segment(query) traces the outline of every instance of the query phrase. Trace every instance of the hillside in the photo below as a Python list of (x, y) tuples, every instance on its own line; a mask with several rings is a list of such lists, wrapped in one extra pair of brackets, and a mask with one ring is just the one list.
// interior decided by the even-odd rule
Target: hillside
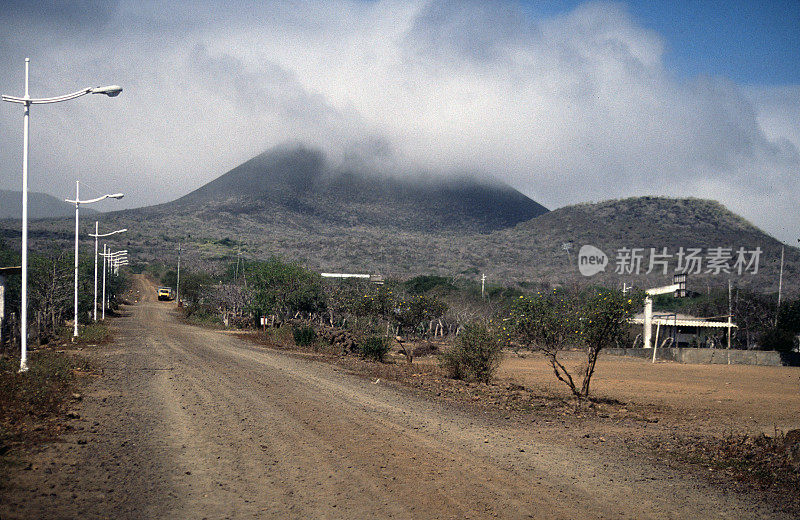
[[(582, 245), (591, 245), (603, 251), (610, 261), (605, 271), (589, 278), (594, 282), (625, 281), (641, 285), (667, 283), (678, 266), (679, 252), (689, 255), (690, 249), (700, 249), (700, 273), (691, 275), (697, 290), (710, 285), (727, 284), (728, 278), (741, 285), (753, 285), (767, 291), (777, 290), (781, 243), (715, 201), (694, 198), (678, 199), (662, 197), (637, 197), (625, 199), (567, 206), (487, 237), (487, 260), (502, 266), (507, 276), (516, 276), (517, 269), (505, 267), (525, 256), (536, 259), (538, 275), (546, 279), (581, 279), (577, 256)], [(792, 246), (785, 250), (784, 287), (796, 287), (800, 263), (800, 251)], [(616, 273), (618, 261), (634, 249), (641, 249), (641, 266), (638, 277), (634, 272)], [(739, 274), (735, 266), (737, 251), (743, 247), (748, 262), (756, 248), (761, 248), (757, 271), (753, 265)], [(728, 274), (721, 268), (718, 274), (708, 258), (715, 255), (715, 248), (730, 249), (731, 259), (725, 262), (732, 271)], [(655, 249), (656, 258), (667, 262), (668, 272), (666, 276), (657, 262), (650, 275), (646, 276), (651, 255), (651, 248)], [(684, 267), (689, 267), (684, 255)]]
[[(127, 227), (131, 231), (111, 244), (129, 249), (132, 261), (176, 262), (178, 245), (182, 242), (184, 265), (213, 269), (235, 260), (240, 244), (244, 259), (266, 258), (273, 254), (301, 262), (310, 268), (321, 271), (373, 273), (401, 277), (432, 273), (476, 279), (484, 272), (491, 283), (568, 284), (572, 283), (635, 284), (643, 288), (669, 283), (680, 253), (699, 248), (700, 273), (692, 273), (690, 288), (699, 291), (728, 282), (769, 292), (777, 290), (781, 243), (717, 203), (709, 200), (644, 197), (574, 205), (549, 211), (510, 188), (473, 179), (411, 179), (344, 171), (329, 167), (320, 153), (302, 148), (264, 153), (176, 201), (158, 206), (103, 214), (100, 230)], [(63, 219), (36, 222), (31, 228), (34, 248), (68, 247), (73, 234), (70, 222)], [(760, 248), (758, 263), (738, 274), (733, 257), (726, 264), (734, 271), (713, 273), (713, 248), (727, 248), (732, 257), (740, 247), (748, 253)], [(585, 278), (578, 270), (578, 252), (584, 244), (596, 247), (608, 256), (606, 271)], [(786, 249), (784, 294), (796, 294), (800, 289), (800, 251), (792, 247)], [(615, 273), (622, 250), (638, 250), (642, 258), (638, 271)], [(657, 267), (647, 275), (651, 248), (660, 253), (666, 248), (668, 273)], [(11, 243), (18, 242), (19, 230), (6, 223), (1, 235)], [(86, 239), (91, 221), (82, 222)]]
[[(52, 218), (64, 217), (74, 215), (74, 206), (66, 203), (62, 200), (47, 194), (36, 192), (29, 192), (28, 197), (28, 204), (29, 218), (33, 219)], [(21, 219), (22, 195), (19, 191), (0, 190), (0, 219)], [(84, 207), (81, 209), (87, 213), (98, 213), (90, 208), (89, 208)]]

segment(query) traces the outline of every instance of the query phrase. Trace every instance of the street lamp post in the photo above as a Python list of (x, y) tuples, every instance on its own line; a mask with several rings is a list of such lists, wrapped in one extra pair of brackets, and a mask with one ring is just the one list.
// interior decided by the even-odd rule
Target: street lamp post
[(99, 234), (99, 224), (96, 220), (95, 233), (88, 235), (95, 238), (94, 272), (94, 288), (93, 311), (93, 321), (97, 322), (97, 293), (98, 263), (97, 259), (98, 255), (98, 238), (109, 236), (127, 231), (127, 228), (120, 229), (109, 233)]
[(102, 298), (102, 320), (106, 319), (105, 318), (106, 298), (106, 282), (107, 260), (107, 246), (108, 245), (104, 244), (103, 263), (103, 275)]
[(7, 95), (2, 95), (3, 101), (21, 104), (24, 106), (23, 123), (23, 173), (22, 206), (22, 263), (21, 286), (20, 337), (21, 349), (20, 372), (28, 371), (27, 362), (27, 288), (28, 206), (28, 160), (29, 138), (29, 122), (30, 104), (46, 104), (70, 100), (88, 94), (103, 94), (113, 98), (123, 91), (121, 87), (114, 85), (110, 86), (84, 89), (67, 95), (48, 98), (30, 98), (29, 93), (29, 58), (25, 58), (25, 93), (23, 97), (19, 97)]
[(101, 256), (104, 258), (103, 277), (103, 284), (102, 295), (103, 299), (102, 312), (102, 319), (105, 320), (105, 310), (107, 305), (106, 296), (106, 271), (109, 271), (116, 266), (116, 261), (124, 257), (127, 265), (127, 250), (116, 251), (112, 253), (110, 248), (106, 249), (108, 245), (104, 244), (104, 252)]
[(73, 337), (78, 337), (78, 271), (79, 249), (79, 208), (81, 204), (88, 204), (98, 202), (109, 198), (120, 199), (124, 196), (122, 193), (108, 194), (93, 199), (79, 200), (79, 181), (76, 181), (76, 195), (75, 200), (65, 199), (65, 202), (75, 203), (75, 248), (74, 271), (74, 326)]

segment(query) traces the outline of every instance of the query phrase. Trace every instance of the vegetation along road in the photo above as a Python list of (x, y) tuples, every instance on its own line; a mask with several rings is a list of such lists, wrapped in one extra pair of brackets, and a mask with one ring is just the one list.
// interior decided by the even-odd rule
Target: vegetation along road
[(335, 366), (255, 346), (231, 335), (183, 324), (173, 315), (174, 303), (156, 301), (154, 289), (141, 277), (135, 279), (144, 301), (126, 308), (126, 316), (116, 321), (115, 343), (90, 353), (103, 375), (87, 388), (70, 432), (34, 454), (34, 464), (11, 475), (18, 481), (8, 495), (0, 498), (0, 517), (7, 518), (661, 518), (775, 518), (781, 515), (767, 505), (710, 486), (663, 464), (627, 453), (577, 448), (513, 421), (423, 397), (412, 390), (353, 375)]

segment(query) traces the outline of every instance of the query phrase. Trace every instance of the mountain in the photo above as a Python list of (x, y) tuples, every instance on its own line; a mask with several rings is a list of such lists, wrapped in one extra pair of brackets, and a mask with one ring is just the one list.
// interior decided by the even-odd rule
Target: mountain
[[(70, 205), (62, 200), (47, 194), (35, 192), (28, 192), (28, 211), (30, 219), (57, 218), (70, 216), (74, 216), (74, 205)], [(0, 190), (0, 219), (21, 219), (22, 207), (22, 192), (4, 190)], [(97, 213), (96, 211), (90, 208), (83, 207), (81, 210), (86, 214)]]
[(303, 147), (275, 149), (255, 157), (180, 199), (164, 205), (163, 209), (174, 211), (178, 208), (204, 207), (207, 213), (222, 212), (231, 215), (254, 215), (277, 211), (286, 214), (288, 219), (312, 219), (315, 225), (344, 226), (383, 226), (411, 232), (452, 230), (471, 233), (485, 233), (511, 226), (547, 212), (547, 209), (509, 186), (464, 175), (444, 178), (417, 176), (388, 176), (332, 167), (321, 152)]
[[(690, 290), (702, 290), (731, 282), (763, 291), (777, 291), (782, 244), (715, 201), (689, 198), (642, 197), (573, 205), (550, 211), (505, 185), (467, 177), (400, 177), (332, 167), (319, 151), (300, 147), (274, 150), (258, 156), (183, 197), (167, 204), (103, 214), (101, 229), (129, 228), (124, 236), (115, 237), (114, 247), (129, 249), (132, 262), (176, 262), (178, 246), (182, 244), (182, 263), (189, 268), (216, 269), (236, 259), (240, 247), (244, 259), (263, 259), (275, 254), (320, 271), (374, 273), (404, 278), (420, 274), (437, 274), (478, 279), (484, 272), (489, 282), (549, 285), (593, 283), (653, 287), (668, 284), (679, 262), (694, 250), (695, 265), (690, 276)], [(71, 225), (63, 220), (36, 221), (31, 236), (37, 247), (68, 247), (72, 236)], [(783, 294), (796, 294), (800, 289), (800, 250), (786, 247)], [(606, 258), (605, 269), (588, 277), (580, 272), (578, 254), (583, 246), (591, 246)], [(18, 239), (18, 228), (4, 228), (0, 222), (0, 235), (11, 243)], [(638, 269), (623, 263), (626, 254), (640, 257)], [(87, 218), (82, 234), (85, 238), (91, 224)], [(757, 250), (758, 261), (746, 268)], [(738, 264), (740, 248), (746, 262)], [(650, 270), (650, 258), (658, 260)]]

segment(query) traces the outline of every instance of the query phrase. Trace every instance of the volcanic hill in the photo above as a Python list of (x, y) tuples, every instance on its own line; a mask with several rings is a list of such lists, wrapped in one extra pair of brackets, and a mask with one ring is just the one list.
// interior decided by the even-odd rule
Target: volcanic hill
[[(764, 291), (777, 291), (781, 243), (716, 202), (689, 198), (641, 197), (569, 206), (550, 211), (509, 186), (469, 177), (396, 177), (332, 167), (321, 152), (303, 147), (276, 149), (257, 156), (202, 187), (168, 204), (103, 214), (103, 228), (128, 227), (128, 234), (118, 239), (118, 247), (126, 246), (133, 261), (176, 262), (178, 243), (182, 243), (184, 266), (214, 269), (235, 260), (240, 247), (244, 259), (262, 259), (274, 255), (301, 262), (309, 268), (322, 271), (376, 273), (404, 278), (420, 274), (437, 274), (477, 279), (484, 272), (492, 283), (532, 282), (554, 285), (568, 283), (636, 284), (644, 288), (669, 283), (679, 249), (700, 248), (705, 261), (701, 272), (691, 277), (695, 289), (727, 284), (727, 280)], [(706, 272), (708, 254), (712, 248), (761, 250), (757, 272)], [(37, 221), (31, 229), (35, 247), (68, 246), (72, 227), (63, 220)], [(579, 272), (577, 255), (582, 245), (592, 245), (609, 255), (605, 271), (587, 279)], [(800, 291), (800, 250), (787, 246), (783, 285), (785, 294)], [(616, 251), (639, 248), (644, 255), (639, 273), (615, 274)], [(648, 274), (648, 253), (665, 249), (672, 255), (667, 275), (657, 269)], [(10, 243), (18, 239), (18, 231), (5, 222), (0, 232)], [(87, 219), (83, 236), (90, 232)]]
[(394, 177), (335, 168), (328, 164), (322, 152), (303, 147), (275, 149), (255, 157), (189, 194), (157, 208), (171, 212), (203, 208), (203, 214), (212, 219), (218, 214), (256, 217), (267, 212), (276, 212), (291, 222), (307, 222), (309, 226), (327, 225), (333, 227), (376, 226), (411, 232), (456, 231), (460, 233), (485, 233), (509, 227), (547, 212), (546, 208), (510, 187), (467, 176), (441, 178), (420, 176)]

